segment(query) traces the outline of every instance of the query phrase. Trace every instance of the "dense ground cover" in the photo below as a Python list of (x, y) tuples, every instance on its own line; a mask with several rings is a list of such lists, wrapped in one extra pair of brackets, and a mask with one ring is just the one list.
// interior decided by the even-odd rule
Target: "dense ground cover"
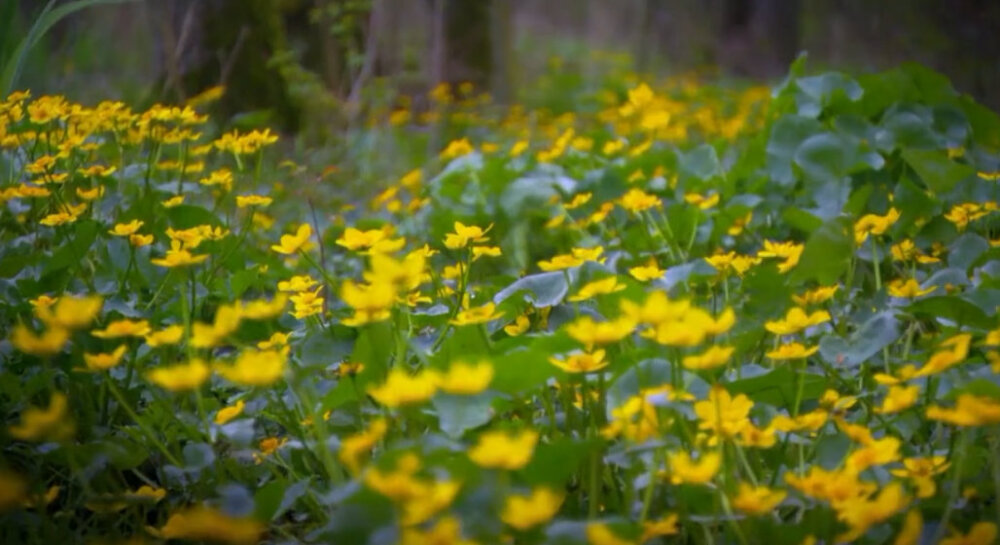
[(798, 64), (776, 89), (718, 87), (685, 77), (654, 86), (618, 78), (564, 112), (496, 107), (467, 89), (437, 88), (423, 109), (402, 100), (366, 129), (404, 150), (440, 142), (434, 159), (399, 170), (398, 178), (355, 206), (329, 205), (334, 169), (314, 174), (284, 155), (270, 130), (221, 131), (202, 111), (219, 89), (182, 106), (134, 112), (120, 102), (81, 107), (66, 98), (16, 93), (0, 103), (0, 286), (2, 457), (0, 468), (0, 542), (157, 541), (401, 543), (992, 543), (1000, 511), (1000, 328), (1000, 237), (996, 225), (1000, 138), (998, 116), (954, 92), (942, 77), (916, 66), (855, 78), (840, 74), (804, 75)]

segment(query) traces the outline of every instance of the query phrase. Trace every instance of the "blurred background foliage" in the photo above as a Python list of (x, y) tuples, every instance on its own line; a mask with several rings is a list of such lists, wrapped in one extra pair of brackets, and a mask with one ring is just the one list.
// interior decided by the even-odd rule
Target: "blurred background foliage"
[[(648, 79), (695, 72), (705, 77), (777, 80), (800, 51), (808, 51), (812, 68), (864, 72), (881, 70), (904, 61), (918, 61), (949, 76), (957, 89), (996, 109), (1000, 106), (1000, 3), (993, 0), (909, 0), (905, 2), (871, 2), (860, 0), (412, 0), (139, 0), (109, 3), (99, 2), (56, 23), (29, 51), (16, 87), (32, 89), (36, 94), (61, 93), (88, 104), (112, 97), (142, 108), (156, 102), (181, 102), (217, 84), (228, 89), (213, 114), (236, 125), (264, 122), (311, 145), (341, 139), (378, 109), (391, 108), (406, 96), (414, 99), (406, 104), (419, 112), (430, 90), (441, 82), (470, 82), (500, 104), (517, 103), (559, 111), (580, 110), (572, 90), (586, 89), (610, 74), (639, 74)], [(29, 30), (46, 3), (38, 0), (4, 0), (0, 50), (5, 56)]]

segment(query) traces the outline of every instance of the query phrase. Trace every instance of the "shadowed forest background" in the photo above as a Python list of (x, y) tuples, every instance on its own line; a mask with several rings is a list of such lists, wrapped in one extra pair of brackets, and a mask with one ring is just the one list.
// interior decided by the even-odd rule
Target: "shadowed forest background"
[[(572, 109), (571, 97), (547, 96), (537, 78), (548, 73), (584, 84), (606, 75), (608, 65), (653, 77), (690, 73), (776, 81), (801, 50), (808, 53), (811, 68), (871, 72), (909, 61), (920, 62), (949, 76), (957, 89), (990, 106), (1000, 106), (1000, 3), (988, 0), (873, 2), (857, 0), (507, 0), (161, 0), (154, 2), (102, 2), (58, 23), (31, 52), (21, 80), (23, 86), (49, 93), (68, 92), (82, 100), (116, 97), (138, 105), (182, 101), (214, 85), (225, 85), (228, 91), (214, 113), (230, 119), (241, 114), (315, 141), (325, 141), (366, 112), (407, 96), (422, 97), (439, 82), (471, 83), (500, 103), (525, 102), (559, 111)], [(5, 47), (22, 35), (45, 4), (39, 0), (9, 0)]]

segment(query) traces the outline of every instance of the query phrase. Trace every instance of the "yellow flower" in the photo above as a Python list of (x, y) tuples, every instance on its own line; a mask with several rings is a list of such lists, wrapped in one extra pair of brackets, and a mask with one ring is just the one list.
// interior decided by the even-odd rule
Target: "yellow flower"
[(385, 435), (388, 429), (388, 422), (383, 418), (377, 418), (370, 423), (368, 429), (346, 437), (342, 440), (338, 456), (341, 462), (355, 475), (359, 474), (367, 458), (366, 456), (372, 449)]
[(463, 138), (451, 141), (440, 154), (440, 159), (451, 159), (469, 154), (470, 153), (474, 152), (474, 148), (467, 138)]
[(224, 425), (238, 416), (243, 412), (246, 403), (242, 400), (238, 400), (235, 404), (218, 410), (214, 418), (214, 422), (219, 425)]
[(538, 432), (528, 429), (517, 431), (514, 435), (502, 430), (484, 432), (479, 437), (477, 444), (468, 450), (468, 455), (471, 460), (480, 467), (511, 470), (521, 469), (530, 461), (539, 437)]
[(438, 374), (432, 371), (425, 370), (411, 376), (404, 369), (397, 367), (390, 371), (386, 380), (382, 385), (369, 387), (367, 391), (378, 403), (390, 408), (395, 408), (400, 406), (421, 403), (431, 398), (437, 390)]
[(582, 265), (584, 260), (569, 254), (555, 255), (550, 261), (543, 260), (538, 262), (539, 268), (546, 272), (566, 269), (576, 267)]
[(645, 543), (657, 537), (673, 535), (677, 534), (679, 530), (677, 524), (679, 518), (677, 514), (670, 514), (654, 521), (647, 521), (643, 523), (643, 532), (639, 543)]
[(297, 229), (295, 235), (283, 235), (280, 239), (280, 244), (271, 246), (272, 250), (280, 254), (287, 255), (291, 255), (296, 253), (306, 247), (312, 234), (312, 227), (307, 223), (302, 223)]
[(216, 371), (229, 381), (245, 386), (266, 386), (272, 384), (281, 378), (284, 372), (287, 359), (286, 352), (277, 350), (261, 350), (252, 349), (241, 352), (233, 365), (216, 367)]
[(772, 321), (768, 321), (764, 324), (766, 330), (776, 335), (791, 335), (799, 332), (807, 328), (827, 322), (832, 318), (826, 310), (821, 310), (808, 314), (800, 307), (793, 307), (788, 311), (786, 315), (782, 320)]
[(988, 397), (980, 397), (967, 393), (959, 394), (955, 407), (951, 409), (938, 406), (929, 406), (926, 411), (926, 417), (931, 420), (941, 421), (964, 427), (981, 426), (1000, 423), (1000, 402)]
[(463, 310), (457, 313), (454, 319), (450, 321), (451, 324), (459, 326), (470, 325), (484, 323), (503, 317), (504, 313), (496, 311), (496, 307), (494, 303), (490, 302), (482, 306)]
[(756, 486), (746, 482), (740, 482), (737, 495), (731, 498), (732, 506), (736, 509), (745, 513), (756, 516), (765, 515), (771, 512), (783, 501), (787, 494), (785, 490), (773, 490), (765, 486)]
[(390, 310), (396, 302), (396, 288), (391, 284), (383, 282), (374, 283), (369, 285), (357, 284), (349, 280), (345, 280), (342, 285), (340, 294), (345, 303), (354, 309), (354, 316), (343, 320), (344, 324), (353, 327), (357, 327), (369, 323), (387, 320), (390, 316)]
[(937, 456), (906, 458), (902, 460), (904, 468), (890, 470), (891, 475), (909, 479), (917, 489), (917, 497), (922, 498), (929, 498), (934, 496), (936, 492), (936, 485), (933, 476), (943, 473), (950, 467), (950, 463), (945, 456)]
[(707, 197), (698, 193), (686, 193), (684, 197), (685, 202), (696, 206), (701, 210), (706, 210), (710, 209), (718, 204), (720, 200), (720, 196), (718, 193), (714, 193), (708, 196)]
[(259, 195), (251, 194), (249, 195), (242, 195), (236, 196), (236, 201), (238, 208), (244, 208), (252, 206), (260, 206), (265, 207), (270, 205), (274, 201), (271, 197)]
[(636, 188), (632, 188), (620, 198), (619, 203), (624, 209), (636, 215), (641, 212), (661, 205), (660, 199), (655, 195), (647, 193), (640, 189)]
[(971, 340), (972, 336), (967, 333), (961, 333), (953, 336), (940, 343), (939, 348), (928, 360), (923, 366), (914, 373), (913, 377), (918, 377), (925, 376), (942, 372), (960, 363), (966, 358)]
[(295, 307), (291, 314), (298, 319), (302, 319), (322, 312), (325, 299), (319, 295), (323, 288), (320, 287), (313, 291), (302, 291), (291, 296), (290, 299)]
[(913, 385), (909, 386), (891, 386), (881, 406), (875, 412), (882, 414), (890, 414), (902, 411), (916, 404), (920, 389), (918, 385)]
[(650, 261), (645, 265), (633, 267), (628, 269), (629, 274), (638, 281), (645, 282), (662, 277), (665, 272), (665, 270), (659, 268), (655, 260), (650, 258)]
[(152, 234), (134, 234), (129, 236), (129, 242), (132, 246), (137, 247), (143, 247), (152, 244), (154, 238)]
[(92, 336), (104, 339), (111, 339), (125, 337), (142, 337), (148, 334), (151, 330), (148, 321), (144, 320), (136, 320), (122, 319), (110, 323), (102, 330), (94, 330), (90, 332)]
[(36, 316), (50, 327), (58, 327), (72, 330), (81, 329), (90, 324), (100, 311), (103, 305), (103, 299), (99, 296), (92, 296), (78, 297), (67, 295), (60, 296), (54, 306), (35, 309)]
[(271, 300), (261, 299), (248, 301), (242, 305), (241, 312), (241, 317), (252, 320), (264, 320), (276, 317), (282, 313), (288, 302), (289, 298), (283, 294), (278, 294)]
[(392, 239), (388, 238), (390, 232), (386, 229), (375, 229), (364, 231), (354, 228), (349, 227), (344, 232), (341, 237), (336, 240), (336, 244), (353, 251), (368, 249), (386, 253), (396, 251), (402, 248), (405, 242), (404, 238)]
[(168, 519), (165, 525), (158, 530), (159, 537), (166, 539), (180, 539), (196, 541), (214, 541), (227, 543), (235, 545), (250, 545), (256, 543), (265, 529), (264, 525), (254, 519), (244, 517), (238, 518), (232, 517), (214, 509), (205, 507), (193, 507), (173, 513)]
[(279, 291), (284, 292), (300, 292), (308, 290), (318, 283), (316, 280), (307, 275), (297, 275), (286, 281), (279, 281), (277, 285)]
[(938, 545), (992, 545), (996, 540), (998, 532), (998, 528), (996, 524), (991, 522), (978, 522), (972, 526), (967, 534), (963, 534), (956, 532), (952, 535), (940, 541)]
[(70, 334), (68, 330), (60, 327), (49, 327), (42, 335), (37, 335), (26, 326), (21, 323), (14, 327), (10, 340), (13, 346), (22, 352), (36, 356), (43, 357), (52, 356), (59, 353), (68, 340)]
[(165, 200), (161, 204), (166, 208), (172, 208), (183, 204), (185, 197), (184, 195), (178, 195)]
[(796, 342), (781, 344), (777, 349), (767, 352), (766, 357), (773, 360), (785, 360), (806, 358), (817, 352), (819, 348), (818, 346), (807, 347), (800, 343)]
[(699, 420), (699, 429), (711, 431), (725, 437), (733, 437), (750, 424), (748, 417), (750, 410), (754, 404), (745, 394), (740, 394), (735, 397), (731, 396), (727, 390), (721, 386), (715, 386), (709, 391), (707, 399), (694, 404), (694, 410)]
[(181, 339), (184, 333), (184, 326), (175, 324), (168, 326), (161, 330), (153, 332), (147, 333), (145, 337), (146, 344), (153, 348), (157, 347), (177, 344)]
[(730, 346), (725, 346), (713, 345), (701, 354), (685, 356), (682, 361), (682, 365), (689, 370), (705, 370), (714, 369), (727, 363), (734, 351), (734, 347)]
[(923, 528), (923, 520), (919, 509), (913, 509), (906, 514), (902, 526), (892, 545), (919, 545), (919, 543)]
[(905, 280), (901, 279), (897, 279), (890, 282), (886, 288), (890, 296), (902, 298), (914, 298), (931, 293), (937, 289), (937, 286), (931, 286), (922, 289), (915, 279), (910, 278)]
[(166, 252), (164, 258), (153, 259), (149, 260), (152, 264), (168, 268), (183, 267), (198, 264), (208, 259), (208, 255), (204, 254), (200, 255), (192, 254), (189, 250), (182, 248), (182, 243), (176, 240), (171, 240), (171, 249)]
[(472, 257), (474, 261), (482, 257), (499, 257), (503, 254), (501, 248), (496, 246), (472, 246)]
[(208, 379), (210, 374), (210, 368), (203, 360), (195, 358), (186, 363), (158, 368), (151, 371), (147, 374), (147, 378), (152, 382), (165, 389), (176, 392), (196, 389)]
[(617, 275), (593, 281), (585, 285), (574, 295), (567, 298), (571, 302), (575, 302), (587, 300), (599, 295), (604, 295), (618, 292), (625, 289), (627, 285), (619, 283)]
[(900, 215), (899, 211), (895, 208), (891, 208), (885, 215), (868, 214), (859, 219), (854, 226), (855, 241), (859, 245), (865, 242), (870, 234), (878, 236), (882, 235), (899, 219)]
[(484, 235), (492, 228), (492, 224), (485, 229), (474, 225), (467, 226), (457, 220), (454, 224), (454, 232), (446, 234), (444, 243), (447, 248), (454, 250), (464, 248), (470, 243), (483, 243), (490, 239)]
[(502, 521), (513, 528), (524, 531), (551, 520), (558, 513), (566, 494), (546, 487), (539, 487), (533, 489), (529, 495), (511, 495), (506, 498), (500, 516)]
[(813, 304), (822, 304), (831, 298), (839, 289), (839, 285), (835, 285), (823, 287), (822, 286), (806, 292), (800, 295), (792, 295), (792, 300), (797, 304), (803, 307)]
[(46, 441), (61, 441), (69, 439), (74, 434), (74, 426), (68, 414), (68, 402), (65, 395), (55, 391), (51, 396), (48, 407), (44, 409), (30, 407), (22, 412), (19, 423), (8, 427), (8, 432), (13, 438), (25, 441), (37, 442)]
[(471, 365), (460, 361), (452, 363), (447, 372), (439, 378), (438, 388), (446, 393), (456, 395), (475, 395), (487, 389), (494, 376), (494, 367), (489, 361), (482, 361), (475, 365)]
[(856, 498), (851, 501), (846, 501), (836, 505), (838, 518), (850, 527), (849, 531), (836, 537), (836, 542), (848, 542), (853, 541), (866, 533), (869, 528), (886, 520), (906, 508), (910, 500), (903, 490), (901, 484), (897, 482), (891, 482), (874, 497), (866, 499)]
[(870, 467), (877, 465), (884, 465), (899, 460), (899, 448), (901, 443), (899, 439), (890, 436), (880, 439), (871, 441), (849, 454), (845, 460), (845, 467), (849, 470), (859, 473)]
[(589, 352), (595, 345), (606, 345), (620, 341), (632, 333), (636, 325), (635, 321), (627, 315), (612, 321), (595, 323), (591, 317), (584, 315), (566, 326), (566, 330), (570, 337), (582, 343)]
[(88, 369), (97, 371), (102, 370), (106, 370), (119, 364), (127, 348), (126, 345), (121, 345), (110, 353), (96, 353), (98, 354), (85, 353), (84, 356), (85, 363)]
[(587, 545), (635, 545), (634, 541), (624, 539), (618, 535), (604, 523), (588, 523), (586, 529)]
[(530, 319), (524, 315), (519, 315), (513, 323), (504, 326), (504, 331), (512, 337), (518, 336), (527, 331), (530, 327)]
[(134, 220), (128, 223), (119, 223), (115, 225), (113, 229), (108, 232), (115, 236), (128, 236), (137, 233), (140, 228), (144, 225), (144, 222), (140, 220)]
[(705, 484), (711, 481), (718, 472), (721, 466), (721, 455), (717, 452), (705, 452), (694, 462), (686, 451), (679, 451), (668, 454), (671, 482), (675, 484)]
[(549, 362), (568, 373), (585, 373), (597, 371), (606, 367), (610, 363), (604, 359), (606, 353), (604, 349), (599, 349), (593, 352), (578, 352), (570, 354), (565, 359), (561, 359), (554, 357), (549, 357)]

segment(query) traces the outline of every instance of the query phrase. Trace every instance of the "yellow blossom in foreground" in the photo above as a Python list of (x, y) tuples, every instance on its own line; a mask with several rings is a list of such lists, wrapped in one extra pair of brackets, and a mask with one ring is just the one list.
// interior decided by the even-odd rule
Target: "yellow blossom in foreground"
[(916, 489), (918, 498), (929, 498), (935, 495), (937, 487), (933, 477), (944, 472), (950, 467), (950, 463), (945, 456), (937, 455), (936, 456), (907, 458), (902, 460), (903, 468), (890, 470), (891, 474), (897, 477), (909, 479)]
[(731, 498), (732, 506), (736, 509), (745, 513), (758, 516), (767, 514), (773, 511), (777, 505), (781, 503), (787, 495), (787, 492), (783, 490), (774, 490), (764, 486), (756, 486), (746, 482), (740, 482), (737, 495)]
[(135, 320), (123, 319), (111, 322), (102, 330), (94, 330), (90, 332), (92, 336), (104, 339), (111, 339), (125, 337), (143, 337), (151, 331), (148, 321), (144, 320)]
[(716, 368), (726, 364), (731, 357), (735, 349), (731, 346), (725, 346), (713, 345), (704, 352), (700, 354), (685, 356), (682, 360), (682, 365), (689, 370), (707, 370)]
[(959, 395), (955, 407), (950, 409), (934, 405), (926, 408), (926, 417), (931, 420), (943, 421), (954, 425), (963, 427), (982, 426), (1000, 423), (1000, 402), (988, 397), (981, 397), (966, 393)]
[(548, 358), (550, 363), (568, 373), (585, 373), (597, 371), (606, 367), (609, 363), (605, 358), (606, 350), (599, 349), (592, 352), (578, 352), (570, 354), (564, 359), (553, 357)]
[(694, 462), (686, 451), (679, 451), (668, 454), (671, 482), (675, 484), (705, 484), (711, 481), (718, 472), (721, 466), (721, 455), (717, 452), (705, 452)]
[(248, 195), (240, 195), (236, 196), (237, 208), (244, 208), (252, 206), (258, 206), (265, 207), (270, 205), (273, 201), (272, 197), (259, 195), (252, 194)]
[(803, 307), (813, 304), (821, 304), (832, 298), (839, 288), (839, 285), (835, 285), (820, 287), (807, 291), (800, 295), (792, 295), (792, 300), (797, 304)]
[(781, 344), (777, 349), (767, 352), (766, 357), (773, 360), (785, 360), (806, 358), (817, 352), (819, 348), (818, 346), (807, 347), (800, 343), (796, 342)]
[(786, 273), (797, 265), (804, 250), (804, 245), (795, 243), (790, 241), (782, 242), (777, 242), (765, 240), (763, 249), (757, 253), (757, 258), (777, 258), (785, 260), (778, 265), (778, 271), (782, 273)]
[(531, 324), (530, 319), (524, 315), (518, 315), (514, 322), (504, 326), (504, 331), (512, 337), (515, 337), (521, 335), (529, 329)]
[(121, 345), (113, 351), (109, 353), (99, 353), (95, 354), (87, 353), (84, 354), (84, 359), (87, 369), (96, 371), (109, 369), (119, 364), (127, 348), (126, 345)]
[(285, 351), (271, 350), (261, 350), (251, 349), (242, 351), (232, 365), (216, 366), (216, 371), (229, 381), (245, 386), (266, 386), (274, 383), (282, 377), (287, 359)]
[(699, 429), (711, 431), (726, 437), (732, 437), (739, 433), (742, 429), (750, 424), (748, 417), (750, 409), (755, 405), (745, 394), (739, 394), (733, 398), (723, 386), (716, 386), (709, 390), (708, 399), (694, 403), (694, 410), (699, 420)]
[(470, 243), (481, 243), (490, 240), (484, 235), (492, 228), (492, 224), (485, 229), (475, 225), (466, 225), (460, 222), (456, 221), (453, 226), (454, 232), (446, 234), (444, 243), (446, 247), (453, 250), (465, 248)]
[(611, 528), (607, 524), (596, 522), (592, 522), (587, 524), (585, 533), (587, 538), (588, 545), (635, 545), (634, 541), (625, 539), (620, 536)]
[(892, 545), (919, 545), (919, 543), (923, 528), (923, 519), (919, 509), (912, 509), (907, 513), (901, 528)]
[(396, 367), (391, 370), (385, 382), (378, 386), (369, 387), (368, 392), (379, 404), (392, 408), (424, 402), (431, 398), (437, 390), (438, 376), (436, 372), (425, 370), (411, 376), (406, 370)]
[(522, 469), (530, 460), (539, 437), (538, 432), (526, 429), (512, 434), (502, 430), (484, 432), (479, 437), (477, 444), (468, 450), (468, 456), (479, 467), (512, 470)]
[(194, 507), (173, 513), (168, 519), (165, 525), (158, 530), (159, 536), (165, 539), (179, 539), (201, 541), (215, 541), (237, 545), (250, 545), (256, 543), (265, 529), (263, 524), (251, 518), (234, 518), (214, 509), (203, 507)]
[(36, 307), (35, 312), (38, 318), (49, 326), (74, 330), (83, 328), (90, 324), (100, 311), (103, 305), (103, 299), (98, 295), (91, 296), (77, 297), (70, 295), (64, 295), (59, 297), (54, 305), (46, 307)]
[(117, 223), (112, 230), (108, 231), (111, 234), (115, 236), (129, 236), (135, 234), (144, 224), (144, 222), (140, 220), (134, 220), (128, 223)]
[(855, 241), (859, 246), (866, 241), (869, 234), (879, 236), (884, 235), (888, 229), (899, 219), (900, 215), (899, 211), (895, 208), (891, 208), (885, 215), (868, 214), (859, 219), (854, 226)]
[(915, 279), (910, 278), (908, 279), (897, 279), (890, 282), (886, 288), (890, 296), (902, 298), (914, 298), (931, 293), (937, 289), (937, 286), (931, 286), (922, 289)]
[(40, 357), (48, 357), (59, 353), (69, 339), (70, 334), (68, 330), (60, 327), (49, 327), (42, 335), (37, 335), (26, 326), (18, 323), (13, 329), (10, 340), (12, 345), (21, 352)]
[(511, 495), (506, 498), (500, 516), (502, 521), (513, 528), (524, 531), (551, 520), (559, 510), (565, 497), (565, 493), (545, 487), (539, 487), (532, 490), (529, 495)]
[(30, 407), (22, 412), (19, 423), (9, 426), (8, 431), (9, 435), (16, 439), (35, 442), (46, 441), (62, 441), (70, 438), (74, 431), (74, 426), (68, 415), (68, 400), (64, 394), (56, 392), (51, 395), (48, 407), (44, 409)]
[(482, 361), (475, 365), (468, 364), (460, 361), (452, 362), (447, 372), (439, 377), (438, 388), (445, 393), (456, 395), (474, 395), (482, 392), (487, 389), (494, 376), (494, 365), (488, 361)]
[(966, 535), (956, 531), (950, 536), (940, 541), (938, 545), (992, 545), (996, 540), (998, 532), (998, 528), (996, 524), (992, 522), (978, 522), (972, 526)]
[(450, 321), (451, 324), (460, 326), (484, 323), (503, 317), (503, 312), (498, 312), (494, 303), (490, 302), (482, 306), (463, 310), (457, 313), (454, 319)]
[(940, 373), (964, 361), (967, 356), (972, 337), (969, 333), (960, 333), (945, 340), (939, 344), (939, 349), (935, 351), (925, 364), (913, 374), (913, 377), (920, 377)]
[(618, 292), (625, 289), (626, 285), (619, 282), (617, 276), (610, 277), (593, 281), (585, 285), (574, 295), (567, 298), (571, 302), (577, 302), (587, 300), (599, 295), (604, 295)]
[(904, 492), (901, 484), (897, 482), (891, 482), (875, 496), (867, 499), (858, 498), (836, 504), (838, 519), (848, 525), (849, 531), (837, 537), (837, 542), (848, 542), (853, 541), (866, 533), (869, 528), (886, 520), (906, 508), (911, 499)]
[(370, 423), (368, 429), (342, 439), (338, 457), (341, 462), (355, 475), (359, 474), (366, 460), (366, 456), (371, 450), (385, 435), (388, 429), (388, 422), (383, 418), (377, 418)]
[(645, 543), (654, 538), (664, 536), (675, 535), (679, 532), (678, 527), (678, 523), (679, 517), (676, 513), (672, 513), (654, 521), (647, 521), (643, 523), (643, 531), (639, 543)]
[(294, 234), (282, 235), (278, 245), (272, 245), (271, 249), (279, 254), (288, 255), (294, 254), (306, 247), (312, 234), (312, 229), (309, 223), (301, 223)]
[(633, 267), (628, 269), (629, 274), (638, 281), (645, 282), (662, 277), (666, 270), (660, 269), (655, 261), (651, 259), (650, 262), (645, 265)]
[(323, 310), (325, 298), (319, 295), (323, 288), (320, 287), (313, 291), (302, 291), (289, 297), (295, 308), (291, 313), (296, 319), (303, 319), (313, 315), (320, 314)]
[(650, 194), (638, 188), (632, 188), (620, 198), (619, 203), (624, 209), (634, 214), (637, 214), (644, 211), (661, 205), (661, 201), (656, 195)]
[(882, 414), (890, 414), (902, 411), (916, 404), (920, 389), (918, 385), (898, 385), (891, 386), (881, 406), (875, 412)]
[(317, 284), (317, 281), (308, 275), (296, 275), (286, 281), (279, 281), (277, 285), (279, 291), (284, 292), (300, 292), (308, 290)]
[(246, 403), (242, 400), (238, 400), (235, 404), (218, 410), (214, 418), (214, 422), (219, 425), (225, 424), (242, 414)]
[(192, 390), (196, 389), (208, 379), (210, 374), (210, 367), (202, 360), (194, 357), (190, 362), (154, 369), (147, 374), (147, 378), (152, 382), (165, 389), (176, 392)]
[(181, 267), (198, 264), (206, 260), (209, 256), (205, 254), (196, 255), (187, 250), (182, 248), (181, 243), (174, 239), (171, 243), (171, 249), (166, 252), (164, 257), (150, 260), (152, 264), (168, 268)]
[(566, 330), (569, 336), (581, 343), (589, 350), (596, 345), (606, 345), (620, 341), (632, 333), (636, 325), (635, 321), (628, 316), (624, 316), (612, 321), (604, 322), (596, 322), (589, 316), (584, 315), (566, 326)]
[(161, 330), (145, 334), (145, 340), (148, 345), (153, 348), (162, 346), (178, 344), (183, 336), (184, 332), (184, 326), (176, 324), (168, 326)]
[(810, 327), (824, 323), (831, 319), (830, 314), (824, 310), (816, 311), (808, 315), (801, 307), (793, 307), (788, 311), (786, 315), (782, 320), (772, 321), (768, 321), (764, 324), (766, 330), (776, 335), (792, 335)]

